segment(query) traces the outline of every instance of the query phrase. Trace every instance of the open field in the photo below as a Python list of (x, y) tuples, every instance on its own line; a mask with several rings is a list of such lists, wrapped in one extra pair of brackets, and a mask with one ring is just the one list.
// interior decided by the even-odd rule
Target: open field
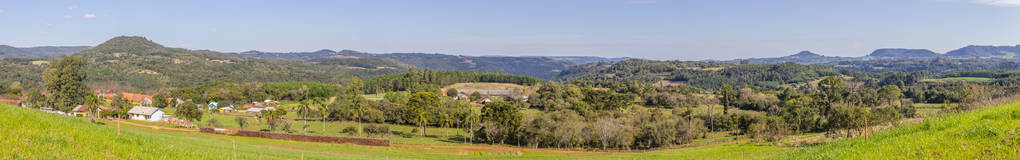
[(116, 122), (102, 120), (99, 125), (92, 123), (86, 118), (73, 118), (5, 105), (0, 105), (0, 116), (5, 117), (0, 133), (0, 145), (9, 147), (0, 151), (0, 157), (18, 159), (58, 159), (81, 158), (138, 159), (324, 159), (528, 159), (710, 159), (735, 159), (759, 157), (782, 152), (791, 148), (744, 143), (736, 144), (721, 144), (716, 146), (642, 152), (591, 152), (537, 149), (483, 145), (461, 145), (451, 146), (395, 144), (389, 147), (360, 146), (348, 144), (313, 143), (242, 137), (236, 137), (185, 131), (177, 131), (129, 125), (121, 125), (121, 135), (117, 136)]
[(929, 118), (920, 123), (901, 126), (877, 133), (869, 137), (868, 141), (860, 137), (795, 150), (789, 153), (769, 158), (774, 159), (887, 159), (891, 158), (902, 159), (1014, 159), (1020, 155), (1016, 148), (1020, 146), (1020, 135), (1017, 131), (1020, 126), (1020, 103), (1008, 103), (964, 113)]
[[(982, 158), (1001, 159), (1018, 156), (1013, 148), (1020, 147), (1020, 140), (1014, 130), (1020, 125), (1020, 103), (1011, 103), (977, 110), (972, 112), (935, 117), (916, 124), (903, 125), (873, 134), (866, 143), (862, 137), (801, 147), (785, 146), (753, 142), (740, 136), (730, 136), (722, 132), (712, 133), (709, 139), (698, 140), (693, 146), (648, 151), (618, 152), (580, 151), (553, 149), (538, 149), (496, 145), (474, 144), (464, 144), (448, 140), (461, 131), (457, 129), (429, 128), (430, 137), (392, 135), (387, 138), (393, 142), (393, 146), (383, 147), (289, 141), (243, 137), (235, 137), (144, 126), (149, 125), (171, 127), (166, 124), (137, 121), (128, 121), (142, 126), (121, 124), (121, 135), (117, 136), (116, 122), (103, 119), (94, 124), (87, 118), (62, 116), (0, 104), (0, 116), (5, 117), (0, 123), (0, 145), (13, 147), (0, 151), (0, 158), (27, 159), (60, 159), (88, 157), (95, 158), (129, 159), (232, 159), (236, 155), (237, 159), (510, 159), (785, 159), (880, 159), (894, 157), (909, 159), (947, 158), (954, 159), (978, 159)], [(339, 128), (356, 125), (351, 122), (327, 122), (327, 132), (310, 132), (321, 129), (322, 122), (309, 122), (309, 132), (337, 136), (351, 136), (339, 133)], [(232, 123), (234, 115), (207, 114), (208, 118), (217, 119), (227, 128), (236, 127), (236, 123)], [(819, 136), (819, 132), (784, 138), (781, 143)], [(411, 130), (413, 126), (389, 125), (394, 132), (403, 132)], [(252, 128), (265, 126), (253, 122)], [(445, 136), (443, 132), (449, 132), (452, 136)]]
[(445, 94), (446, 91), (451, 88), (460, 90), (465, 89), (474, 89), (495, 90), (509, 90), (515, 92), (515, 93), (519, 92), (523, 95), (527, 95), (534, 92), (537, 88), (520, 85), (516, 84), (508, 83), (490, 83), (480, 82), (478, 83), (456, 83), (451, 85), (445, 86), (440, 89), (440, 93)]

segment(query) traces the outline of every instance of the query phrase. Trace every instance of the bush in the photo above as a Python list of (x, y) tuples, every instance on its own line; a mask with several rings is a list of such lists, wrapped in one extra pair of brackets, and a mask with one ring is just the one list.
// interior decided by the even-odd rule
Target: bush
[(390, 130), (388, 126), (386, 125), (367, 125), (366, 127), (365, 125), (364, 131), (369, 134), (376, 135), (386, 135), (390, 133)]
[(450, 97), (456, 97), (458, 94), (458, 90), (454, 88), (451, 88), (447, 90), (445, 94)]
[(222, 126), (218, 120), (216, 119), (211, 119), (207, 122), (208, 126), (217, 127), (222, 127)]
[(351, 126), (344, 128), (341, 132), (346, 134), (353, 135), (358, 133), (357, 129), (355, 127)]
[(286, 122), (281, 122), (284, 124), (282, 126), (282, 130), (288, 133), (294, 133), (294, 132), (291, 128), (291, 124)]

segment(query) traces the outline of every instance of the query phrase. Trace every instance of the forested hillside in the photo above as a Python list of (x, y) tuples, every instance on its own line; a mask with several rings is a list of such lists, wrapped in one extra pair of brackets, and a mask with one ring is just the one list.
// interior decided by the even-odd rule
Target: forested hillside
[(825, 76), (842, 75), (839, 71), (829, 68), (791, 63), (769, 64), (754, 64), (738, 65), (726, 63), (679, 61), (626, 60), (615, 63), (600, 63), (575, 66), (562, 73), (559, 78), (566, 80), (585, 80), (638, 81), (646, 83), (657, 83), (663, 85), (687, 85), (702, 88), (717, 88), (725, 84), (729, 84), (738, 86), (747, 85), (775, 88), (782, 84), (811, 81)]
[[(177, 48), (169, 48), (140, 37), (116, 37), (92, 48), (72, 55), (86, 59), (89, 65), (88, 72), (88, 82), (93, 85), (104, 85), (104, 88), (126, 88), (149, 89), (195, 86), (218, 81), (229, 80), (245, 82), (271, 82), (294, 81), (339, 82), (354, 76), (369, 78), (381, 75), (406, 72), (405, 65), (394, 65), (378, 63), (387, 61), (359, 62), (330, 62), (319, 64), (295, 61), (263, 60), (210, 51), (199, 51)], [(32, 61), (47, 62), (40, 59), (4, 59), (2, 65), (4, 74), (0, 82), (22, 81), (24, 83), (36, 83), (30, 80), (40, 80), (38, 73), (47, 65), (43, 63), (32, 64)]]
[(56, 56), (60, 56), (69, 55), (84, 50), (89, 49), (89, 46), (50, 46), (34, 47), (22, 48), (5, 45), (0, 45), (0, 58), (38, 58)]
[(854, 61), (833, 62), (815, 65), (840, 69), (870, 72), (905, 72), (926, 71), (935, 74), (943, 74), (962, 71), (983, 70), (1016, 70), (1020, 69), (1020, 61), (999, 59), (980, 59), (976, 58), (966, 59), (938, 58), (931, 58), (929, 59), (886, 60)]
[(421, 92), (438, 92), (440, 87), (456, 83), (467, 82), (484, 82), (511, 83), (523, 85), (532, 85), (540, 83), (541, 80), (533, 77), (519, 76), (501, 73), (473, 71), (437, 71), (429, 69), (410, 69), (407, 73), (387, 75), (377, 77), (370, 79), (365, 82), (365, 90), (369, 93), (383, 93), (389, 91), (402, 91)]
[(562, 58), (530, 57), (488, 56), (470, 56), (439, 54), (417, 53), (395, 53), (379, 54), (362, 52), (350, 50), (343, 50), (338, 52), (330, 50), (321, 50), (313, 52), (302, 52), (282, 53), (251, 51), (239, 53), (240, 56), (265, 59), (288, 60), (297, 60), (313, 62), (338, 61), (344, 61), (336, 59), (365, 58), (370, 58), (391, 59), (420, 68), (429, 68), (442, 71), (453, 70), (471, 70), (487, 72), (495, 72), (548, 79), (554, 77), (569, 66), (578, 62), (601, 61), (615, 61), (618, 59), (600, 59), (597, 57), (566, 57)]

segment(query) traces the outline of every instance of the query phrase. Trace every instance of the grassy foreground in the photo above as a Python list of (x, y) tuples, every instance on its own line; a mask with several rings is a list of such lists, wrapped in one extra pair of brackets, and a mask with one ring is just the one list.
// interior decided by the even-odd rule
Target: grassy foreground
[(413, 145), (395, 144), (389, 147), (362, 146), (347, 144), (313, 143), (242, 137), (225, 136), (185, 131), (157, 130), (152, 128), (121, 125), (122, 133), (118, 136), (115, 122), (99, 121), (104, 124), (91, 123), (87, 118), (75, 118), (50, 114), (31, 109), (20, 108), (0, 103), (0, 153), (0, 159), (736, 159), (757, 158), (783, 152), (791, 148), (768, 145), (740, 144), (724, 144), (692, 148), (642, 152), (581, 152), (481, 145), (460, 146), (438, 145)]
[(314, 143), (206, 134), (189, 131), (158, 130), (153, 128), (122, 125), (122, 134), (117, 136), (115, 122), (103, 121), (98, 124), (90, 122), (87, 118), (75, 118), (45, 113), (35, 110), (0, 104), (0, 152), (0, 159), (1009, 159), (1020, 156), (1020, 102), (990, 107), (960, 114), (931, 118), (920, 123), (901, 126), (876, 133), (866, 143), (862, 137), (804, 147), (785, 147), (748, 143), (727, 143), (678, 149), (638, 152), (580, 152), (482, 145), (456, 145), (452, 144), (432, 145), (428, 143), (396, 144), (389, 147), (362, 146), (346, 144)]
[(929, 118), (918, 124), (905, 125), (877, 133), (869, 137), (869, 142), (862, 137), (802, 148), (769, 159), (1014, 159), (1020, 156), (1020, 103), (1010, 103), (984, 108), (969, 112), (938, 117)]

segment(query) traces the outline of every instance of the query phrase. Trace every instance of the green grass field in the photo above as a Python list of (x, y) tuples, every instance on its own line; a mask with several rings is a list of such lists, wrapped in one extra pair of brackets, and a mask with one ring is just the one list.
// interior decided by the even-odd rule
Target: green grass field
[[(464, 159), (720, 159), (736, 159), (760, 157), (782, 152), (791, 148), (768, 145), (742, 144), (723, 144), (715, 146), (641, 152), (582, 152), (548, 149), (537, 149), (484, 145), (414, 145), (398, 144), (388, 147), (362, 146), (347, 144), (315, 143), (217, 135), (194, 132), (163, 130), (121, 124), (122, 133), (118, 137), (115, 122), (100, 120), (98, 124), (90, 122), (88, 118), (59, 116), (31, 109), (19, 108), (4, 104), (0, 106), (0, 117), (4, 117), (0, 127), (0, 145), (5, 146), (0, 152), (0, 159), (235, 159), (259, 159)], [(415, 144), (430, 144), (411, 141), (405, 142)]]
[(1010, 103), (959, 114), (945, 115), (927, 119), (920, 123), (901, 126), (877, 133), (869, 137), (868, 141), (861, 137), (793, 150), (788, 154), (779, 155), (770, 159), (1014, 159), (1020, 156), (1020, 134), (1020, 103)]
[[(207, 134), (190, 131), (177, 131), (127, 125), (121, 125), (121, 135), (117, 136), (116, 122), (103, 120), (93, 123), (88, 118), (60, 116), (31, 109), (19, 108), (4, 104), (0, 106), (0, 145), (5, 146), (0, 151), (0, 159), (271, 159), (611, 159), (1008, 159), (1019, 156), (1016, 148), (1020, 147), (1020, 109), (1020, 102), (986, 108), (967, 113), (939, 116), (917, 124), (905, 125), (879, 132), (871, 136), (867, 143), (862, 137), (801, 147), (788, 147), (746, 141), (728, 142), (676, 149), (624, 152), (587, 152), (552, 149), (540, 149), (478, 144), (467, 145), (442, 140), (443, 136), (429, 137), (406, 137), (394, 135), (388, 138), (395, 144), (387, 147), (301, 142)], [(327, 123), (327, 132), (334, 132), (328, 128), (354, 125), (350, 122)], [(232, 122), (232, 115), (212, 114), (211, 118)], [(440, 135), (445, 131), (460, 131), (455, 129), (429, 129), (429, 134)], [(394, 131), (409, 130), (412, 126), (391, 125)], [(732, 138), (722, 133), (712, 133), (719, 139)], [(807, 137), (818, 134), (788, 137), (785, 141)], [(149, 125), (161, 125), (157, 123), (142, 123)]]

